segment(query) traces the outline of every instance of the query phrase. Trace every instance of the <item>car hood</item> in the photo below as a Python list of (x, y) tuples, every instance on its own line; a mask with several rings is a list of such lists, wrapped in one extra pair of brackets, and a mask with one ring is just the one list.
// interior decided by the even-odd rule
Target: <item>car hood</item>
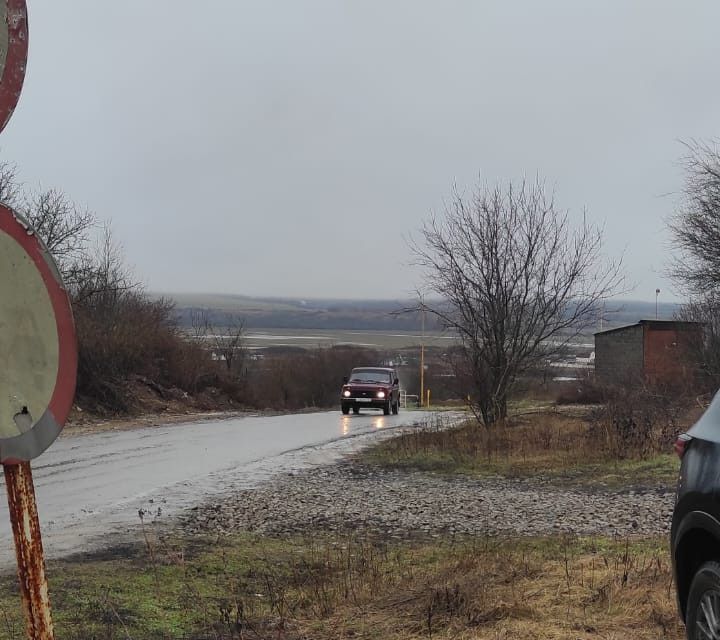
[(344, 386), (354, 389), (368, 389), (389, 388), (391, 385), (388, 383), (348, 383)]

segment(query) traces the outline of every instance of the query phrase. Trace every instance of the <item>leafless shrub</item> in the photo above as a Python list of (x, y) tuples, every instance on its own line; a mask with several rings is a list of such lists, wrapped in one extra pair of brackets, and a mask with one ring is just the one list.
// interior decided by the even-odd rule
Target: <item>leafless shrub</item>
[(576, 404), (585, 405), (602, 403), (606, 398), (605, 390), (591, 379), (584, 379), (562, 384), (555, 398), (555, 402), (559, 405), (567, 405)]
[(336, 347), (310, 349), (276, 355), (266, 352), (263, 358), (253, 366), (249, 367), (248, 384), (249, 401), (257, 407), (290, 410), (317, 407), (339, 406), (339, 394), (343, 379), (354, 366), (379, 364), (379, 356), (375, 351), (351, 347)]
[(672, 443), (683, 426), (683, 420), (688, 408), (688, 399), (660, 386), (624, 385), (605, 390), (606, 403), (593, 411), (591, 427), (588, 433), (588, 438), (592, 445), (600, 447), (615, 459), (634, 458), (643, 458), (669, 451)]

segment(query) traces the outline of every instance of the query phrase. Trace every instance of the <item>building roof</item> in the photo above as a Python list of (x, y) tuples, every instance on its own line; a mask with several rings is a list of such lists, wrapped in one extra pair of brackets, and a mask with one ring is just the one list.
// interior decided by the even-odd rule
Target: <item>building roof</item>
[(595, 336), (608, 334), (622, 331), (637, 327), (646, 326), (650, 328), (660, 329), (673, 328), (680, 330), (689, 330), (696, 329), (702, 326), (702, 323), (690, 321), (644, 319), (636, 323), (610, 329), (594, 333)]

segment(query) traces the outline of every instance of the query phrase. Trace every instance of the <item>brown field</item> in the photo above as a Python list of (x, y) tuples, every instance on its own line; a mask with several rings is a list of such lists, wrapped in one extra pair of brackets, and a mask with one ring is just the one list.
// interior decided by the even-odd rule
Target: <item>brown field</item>
[(418, 346), (423, 342), (427, 347), (436, 347), (449, 346), (455, 342), (453, 337), (437, 332), (427, 332), (424, 337), (420, 332), (357, 330), (270, 329), (247, 329), (245, 341), (247, 347), (252, 349), (283, 346), (310, 348), (340, 345), (348, 345), (357, 346), (380, 350), (400, 349)]

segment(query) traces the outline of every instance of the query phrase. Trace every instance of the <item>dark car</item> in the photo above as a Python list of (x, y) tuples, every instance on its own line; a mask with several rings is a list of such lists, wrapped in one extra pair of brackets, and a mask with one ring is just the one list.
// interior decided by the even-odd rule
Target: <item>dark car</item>
[(674, 573), (680, 613), (686, 625), (688, 639), (720, 639), (720, 392), (696, 424), (676, 441), (675, 448), (682, 461), (671, 531), (671, 547)]
[(349, 377), (345, 378), (341, 393), (341, 407), (342, 413), (347, 415), (351, 408), (355, 414), (359, 413), (361, 408), (369, 408), (382, 409), (385, 415), (392, 413), (397, 414), (399, 410), (399, 380), (396, 372), (393, 368), (375, 367), (360, 367), (353, 369)]

